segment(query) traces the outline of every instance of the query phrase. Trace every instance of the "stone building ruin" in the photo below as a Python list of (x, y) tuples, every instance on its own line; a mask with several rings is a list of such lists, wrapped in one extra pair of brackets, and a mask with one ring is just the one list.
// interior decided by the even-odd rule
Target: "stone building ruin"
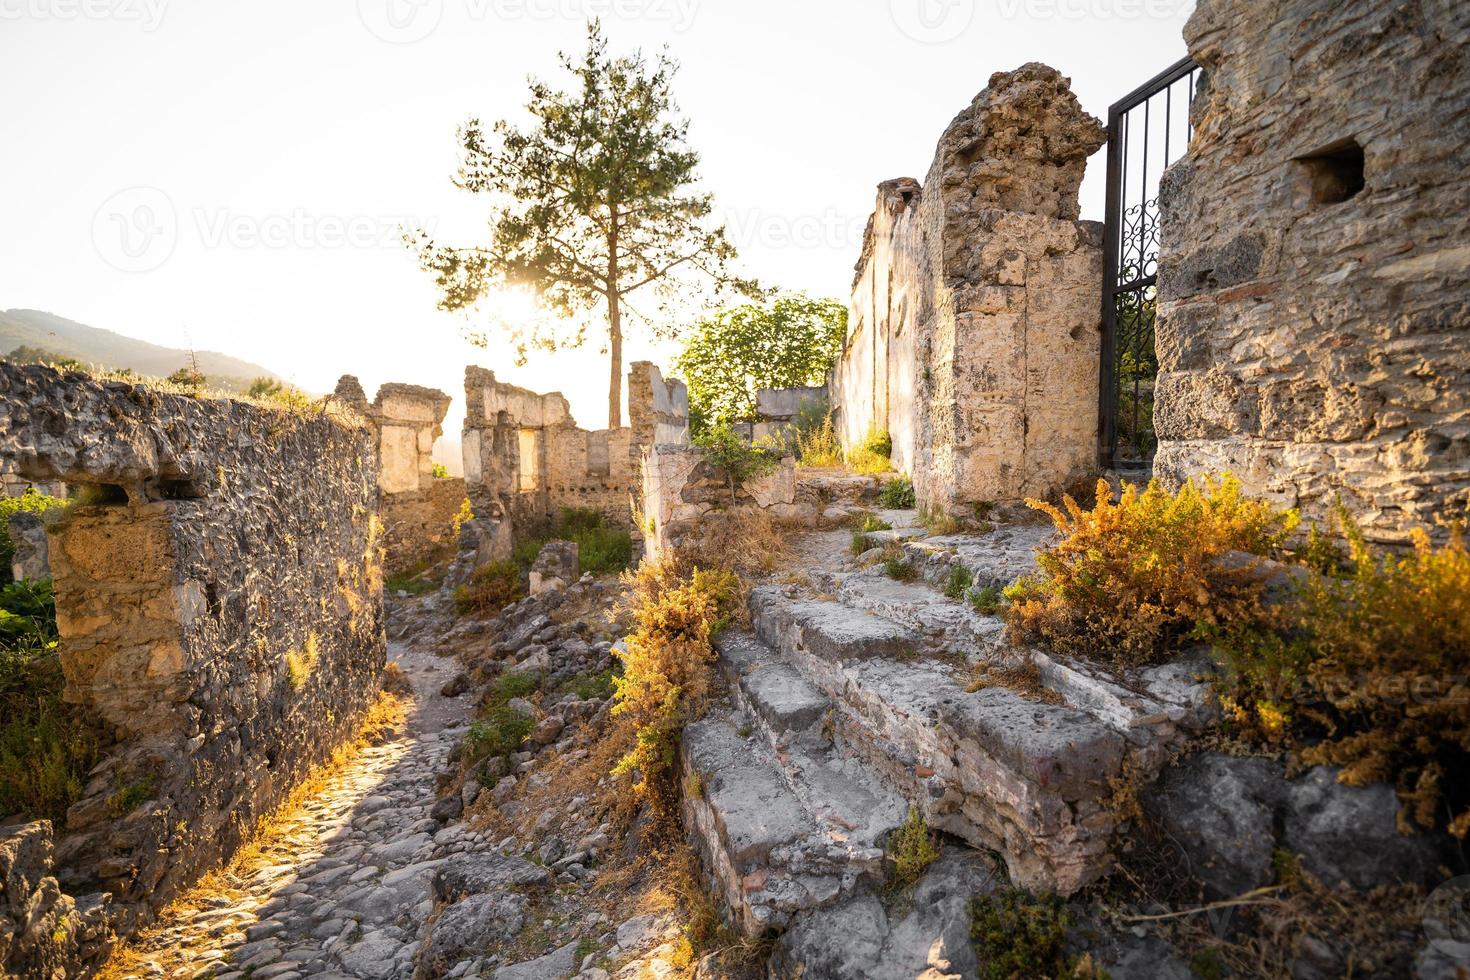
[[(1375, 540), (1404, 541), (1409, 529), (1464, 514), (1470, 503), (1470, 223), (1464, 148), (1470, 141), (1470, 76), (1463, 56), (1470, 39), (1470, 7), (1462, 3), (1291, 3), (1291, 14), (1245, 0), (1203, 2), (1184, 30), (1189, 52), (1205, 74), (1192, 108), (1195, 133), (1186, 157), (1166, 173), (1161, 191), (1162, 233), (1158, 295), (1157, 472), (1175, 480), (1227, 469), (1241, 478), (1248, 491), (1322, 519), (1339, 496)], [(1386, 66), (1365, 84), (1364, 65)]]
[[(0, 363), (0, 458), (23, 479), (65, 482), (85, 495), (48, 529), (66, 699), (97, 720), (106, 751), (55, 833), (55, 875), (96, 933), (99, 916), (122, 931), (148, 919), (206, 871), (220, 865), (316, 762), (353, 734), (377, 690), (385, 655), (376, 445), (371, 428), (351, 415), (268, 408), (238, 401), (193, 398), (45, 367)], [(38, 838), (26, 853), (49, 854), (50, 844)]]
[(858, 262), (846, 345), (832, 373), (831, 396), (841, 443), (851, 449), (876, 431), (890, 433), (894, 468), (911, 473), (921, 504), (950, 511), (970, 504), (1053, 494), (1085, 481), (1096, 465), (1101, 226), (1078, 220), (1078, 193), (1087, 157), (1105, 141), (1102, 124), (1082, 111), (1065, 78), (1052, 68), (1035, 63), (991, 77), (989, 86), (946, 129), (925, 183), (906, 177), (883, 182)]
[(345, 375), (337, 383), (335, 397), (367, 419), (375, 431), (379, 463), (378, 484), (381, 496), (379, 514), (383, 523), (388, 571), (394, 572), (411, 569), (452, 547), (451, 534), (454, 521), (467, 494), (464, 479), (434, 476), (433, 449), (452, 399), (440, 390), (393, 382), (380, 387), (373, 402), (369, 403), (356, 377)]
[(466, 416), (462, 440), (465, 478), (480, 540), (479, 550), (481, 562), (508, 557), (513, 534), (546, 526), (565, 508), (590, 508), (599, 511), (610, 525), (627, 527), (639, 534), (632, 515), (640, 506), (642, 452), (653, 445), (687, 445), (688, 397), (683, 381), (664, 378), (652, 362), (634, 362), (628, 372), (629, 427), (588, 431), (575, 426), (567, 399), (559, 392), (541, 394), (497, 381), (493, 372), (473, 366), (466, 369)]

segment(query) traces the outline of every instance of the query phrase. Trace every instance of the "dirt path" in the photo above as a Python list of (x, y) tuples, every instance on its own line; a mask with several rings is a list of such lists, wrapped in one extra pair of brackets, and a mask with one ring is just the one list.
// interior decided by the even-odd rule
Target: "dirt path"
[(439, 689), (458, 669), (456, 662), (394, 643), (388, 657), (409, 675), (415, 690), (415, 704), (405, 730), (389, 742), (364, 749), (327, 778), (322, 789), (285, 817), (256, 853), (193, 890), (156, 925), (131, 943), (125, 969), (112, 975), (123, 977), (210, 977), (219, 980), (290, 980), (306, 977), (411, 977), (421, 927), (430, 910), (429, 882), (436, 865), (451, 853), (488, 846), (461, 823), (445, 827), (430, 817), (436, 779), (470, 712), (465, 698), (443, 698)]

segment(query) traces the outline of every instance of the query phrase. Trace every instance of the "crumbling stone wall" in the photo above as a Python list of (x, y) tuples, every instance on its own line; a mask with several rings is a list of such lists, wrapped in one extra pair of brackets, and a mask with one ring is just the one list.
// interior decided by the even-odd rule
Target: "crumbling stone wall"
[(685, 445), (654, 445), (643, 456), (641, 485), (646, 553), (652, 557), (678, 547), (680, 539), (694, 531), (702, 520), (711, 513), (742, 509), (762, 510), (778, 519), (814, 521), (815, 509), (798, 505), (795, 458), (785, 456), (775, 468), (736, 487), (733, 502), (728, 481), (721, 470), (707, 461), (705, 450)]
[(380, 492), (379, 516), (383, 524), (387, 571), (393, 573), (417, 566), (450, 547), (454, 524), (467, 493), (463, 479), (436, 479), (433, 474), (433, 449), (452, 398), (440, 390), (395, 383), (382, 385), (370, 405), (357, 379), (347, 374), (338, 381), (336, 397), (367, 419), (376, 429)]
[(1163, 180), (1155, 427), (1160, 439), (1155, 471), (1176, 480), (1223, 469), (1235, 472), (1249, 491), (1322, 517), (1339, 494), (1375, 540), (1403, 541), (1408, 529), (1470, 504), (1470, 210), (1464, 148), (1470, 141), (1470, 5), (1444, 0), (1425, 2), (1295, 0), (1267, 6), (1243, 0), (1202, 0), (1184, 30), (1191, 56), (1205, 69), (1192, 110), (1195, 132), (1187, 156), (1168, 170)]
[(54, 853), (53, 827), (48, 820), (0, 827), (0, 973), (13, 978), (52, 978), (80, 976), (86, 965), (98, 963), (107, 953), (115, 937), (111, 928), (110, 895), (96, 894), (77, 900), (63, 892), (53, 873)]
[(1082, 111), (1065, 78), (1045, 65), (1030, 63), (1013, 72), (994, 74), (988, 86), (946, 129), (924, 185), (907, 177), (882, 183), (857, 268), (846, 346), (833, 371), (832, 398), (844, 447), (852, 447), (877, 430), (891, 434), (895, 468), (912, 473), (920, 503), (950, 511), (970, 503), (1045, 496), (1085, 481), (1096, 467), (1102, 228), (1079, 220), (1078, 191), (1087, 159), (1106, 140), (1102, 123)]
[(205, 871), (225, 861), (260, 817), (277, 805), (308, 770), (353, 733), (374, 696), (385, 655), (375, 433), (355, 416), (271, 409), (236, 401), (196, 399), (38, 366), (0, 365), (0, 460), (25, 477), (87, 485), (97, 503), (73, 507), (48, 530), (67, 698), (101, 721), (111, 746), (67, 818), (56, 846), (57, 878), (71, 894), (109, 891), (120, 909), (119, 932), (147, 918)]
[(686, 386), (676, 379), (664, 380), (656, 366), (646, 361), (630, 365), (628, 388), (630, 426), (611, 430), (585, 431), (574, 424), (567, 400), (559, 392), (541, 394), (497, 381), (492, 372), (473, 366), (466, 369), (466, 419), (463, 439), (464, 467), (483, 561), (509, 554), (511, 528), (529, 528), (544, 524), (566, 507), (595, 508), (612, 524), (633, 529), (632, 512), (639, 504), (641, 450), (656, 443), (679, 444), (687, 442), (688, 404)]

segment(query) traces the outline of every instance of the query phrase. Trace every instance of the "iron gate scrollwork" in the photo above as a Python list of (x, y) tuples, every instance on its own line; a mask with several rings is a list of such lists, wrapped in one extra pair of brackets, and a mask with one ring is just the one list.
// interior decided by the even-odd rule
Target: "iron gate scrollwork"
[(1150, 467), (1156, 445), (1153, 427), (1153, 389), (1158, 366), (1155, 349), (1156, 282), (1159, 245), (1158, 189), (1163, 170), (1186, 150), (1190, 134), (1189, 110), (1200, 68), (1186, 57), (1114, 104), (1109, 108), (1105, 223), (1099, 463), (1104, 469), (1141, 469)]

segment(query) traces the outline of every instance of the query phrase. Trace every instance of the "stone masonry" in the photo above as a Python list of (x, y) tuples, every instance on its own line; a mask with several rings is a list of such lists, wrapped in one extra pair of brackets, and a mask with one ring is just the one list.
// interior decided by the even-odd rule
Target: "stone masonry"
[(1158, 307), (1157, 472), (1176, 480), (1227, 469), (1240, 477), (1249, 493), (1303, 508), (1308, 518), (1321, 518), (1339, 495), (1376, 541), (1403, 541), (1409, 528), (1462, 513), (1470, 498), (1470, 218), (1464, 148), (1470, 141), (1470, 6), (1452, 1), (1342, 3), (1314, 0), (1265, 5), (1242, 0), (1202, 0), (1184, 31), (1191, 55), (1205, 69), (1192, 110), (1195, 132), (1188, 154), (1166, 173), (1161, 191), (1162, 233)]
[(473, 366), (466, 369), (466, 419), (463, 439), (464, 469), (478, 534), (482, 561), (508, 557), (512, 527), (518, 530), (546, 525), (565, 507), (597, 508), (611, 524), (631, 527), (633, 510), (639, 505), (641, 453), (646, 446), (687, 443), (688, 399), (684, 384), (676, 379), (664, 380), (656, 366), (646, 361), (631, 364), (628, 377), (630, 427), (591, 431), (576, 427), (567, 400), (558, 392), (541, 394), (497, 381), (492, 372)]
[(1081, 110), (1066, 78), (1045, 65), (1034, 63), (997, 75), (945, 131), (925, 184), (906, 177), (882, 183), (857, 268), (846, 347), (833, 371), (832, 398), (842, 444), (849, 448), (876, 431), (892, 435), (894, 468), (911, 472), (921, 505), (951, 510), (966, 504), (1050, 495), (1085, 481), (1096, 466), (1101, 226), (1078, 220), (1078, 192), (1087, 159), (1106, 140), (1103, 125)]
[(383, 523), (387, 571), (395, 572), (411, 568), (450, 548), (454, 521), (467, 495), (463, 479), (436, 479), (433, 474), (433, 449), (451, 400), (447, 394), (435, 389), (396, 383), (382, 385), (370, 405), (357, 379), (349, 374), (339, 380), (335, 395), (370, 421), (377, 432), (380, 498), (379, 515)]
[(69, 894), (110, 892), (119, 911), (118, 930), (127, 932), (232, 853), (259, 818), (272, 810), (311, 767), (352, 734), (376, 692), (385, 654), (375, 448), (372, 430), (353, 417), (267, 408), (236, 401), (192, 398), (44, 367), (0, 364), (0, 454), (9, 469), (28, 478), (82, 485), (92, 503), (74, 506), (48, 530), (67, 697), (103, 725), (110, 746), (57, 834), (55, 875)]

